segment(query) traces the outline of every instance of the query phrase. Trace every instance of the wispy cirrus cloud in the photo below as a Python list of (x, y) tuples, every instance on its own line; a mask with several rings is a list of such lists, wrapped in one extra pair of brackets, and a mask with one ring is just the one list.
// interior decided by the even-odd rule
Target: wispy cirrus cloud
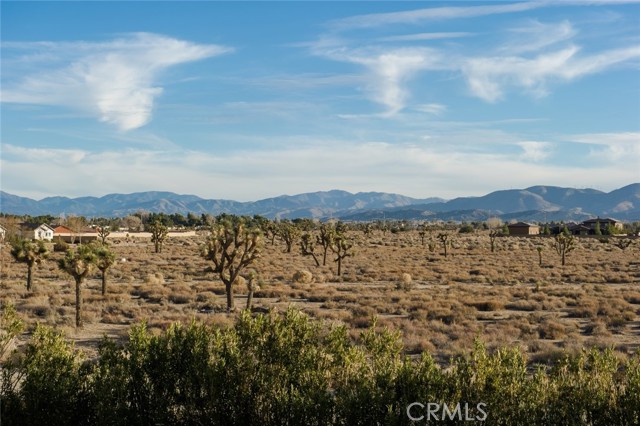
[(636, 167), (636, 179), (640, 178), (640, 132), (622, 132), (620, 133), (601, 133), (570, 135), (566, 139), (571, 142), (589, 145), (589, 153), (592, 158), (596, 158), (601, 161), (604, 160), (611, 162), (619, 162), (623, 161), (628, 164)]
[[(434, 71), (445, 71), (452, 75), (461, 76), (471, 95), (491, 103), (501, 101), (511, 92), (520, 92), (538, 98), (546, 96), (555, 85), (569, 83), (585, 76), (606, 71), (616, 66), (633, 66), (640, 57), (640, 47), (631, 40), (621, 41), (615, 46), (604, 47), (599, 50), (586, 49), (576, 40), (579, 30), (568, 18), (557, 22), (543, 22), (537, 19), (529, 19), (517, 27), (498, 29), (502, 40), (493, 38), (479, 51), (475, 47), (484, 34), (463, 32), (429, 32), (383, 36), (377, 35), (391, 24), (400, 27), (423, 24), (438, 20), (447, 20), (516, 13), (556, 6), (551, 2), (541, 1), (492, 5), (437, 7), (398, 12), (358, 15), (329, 22), (330, 32), (321, 36), (316, 44), (310, 44), (312, 52), (333, 60), (357, 63), (365, 65), (371, 82), (365, 92), (372, 101), (387, 106), (386, 116), (393, 116), (405, 108), (412, 94), (411, 81), (414, 77)], [(375, 30), (376, 38), (348, 38), (348, 30)], [(435, 41), (465, 37), (472, 40), (468, 47), (465, 40), (442, 48)], [(586, 3), (570, 2), (574, 6), (586, 6)], [(592, 2), (588, 4), (603, 5), (607, 2)]]
[(476, 17), (499, 14), (522, 12), (545, 6), (540, 2), (522, 2), (517, 3), (482, 6), (461, 6), (426, 8), (408, 11), (385, 13), (359, 15), (332, 21), (329, 26), (335, 30), (341, 31), (370, 28), (390, 25), (407, 24), (418, 24), (426, 21), (435, 20), (455, 19)]
[(431, 33), (423, 33), (409, 34), (390, 36), (386, 37), (382, 37), (378, 39), (379, 41), (390, 42), (415, 41), (421, 41), (436, 40), (457, 38), (468, 37), (473, 35), (473, 33), (467, 32), (433, 32)]
[(558, 43), (569, 40), (577, 34), (577, 31), (568, 19), (558, 23), (544, 23), (537, 20), (532, 20), (526, 25), (522, 25), (508, 30), (509, 38), (507, 42), (498, 49), (502, 52), (515, 53), (534, 52)]
[(199, 44), (151, 33), (134, 33), (106, 42), (6, 42), (2, 44), (3, 50), (26, 51), (28, 55), (18, 58), (24, 62), (36, 53), (39, 62), (47, 62), (55, 66), (47, 67), (40, 63), (37, 69), (31, 69), (26, 76), (3, 82), (1, 102), (65, 106), (96, 116), (100, 121), (115, 125), (118, 129), (125, 131), (142, 127), (150, 121), (155, 101), (164, 90), (158, 86), (158, 77), (162, 71), (174, 66), (223, 54), (233, 50), (224, 46)]
[(497, 56), (475, 57), (466, 59), (461, 66), (461, 70), (473, 95), (489, 102), (495, 102), (503, 98), (507, 89), (521, 89), (536, 97), (541, 97), (548, 94), (548, 87), (550, 82), (568, 82), (590, 74), (595, 74), (614, 66), (640, 58), (640, 46), (634, 46), (610, 50), (594, 54), (587, 54), (581, 55), (579, 46), (571, 46), (547, 53), (541, 53), (531, 58), (520, 56)]

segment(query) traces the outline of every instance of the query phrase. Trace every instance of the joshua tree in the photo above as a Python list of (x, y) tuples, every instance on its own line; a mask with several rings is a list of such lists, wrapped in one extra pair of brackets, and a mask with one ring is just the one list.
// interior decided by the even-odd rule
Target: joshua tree
[(300, 243), (301, 253), (304, 256), (311, 256), (315, 262), (317, 266), (321, 266), (314, 252), (315, 248), (315, 245), (311, 234), (306, 233), (302, 235)]
[(246, 284), (248, 292), (246, 307), (247, 310), (251, 310), (253, 301), (253, 296), (255, 291), (259, 289), (258, 277), (256, 271), (251, 271), (248, 275), (246, 279)]
[(101, 289), (103, 297), (106, 293), (107, 283), (107, 271), (115, 262), (116, 257), (114, 253), (105, 245), (95, 247), (96, 262), (96, 266), (101, 272), (101, 281), (102, 285)]
[(323, 266), (326, 265), (326, 261), (327, 253), (329, 249), (333, 244), (335, 237), (335, 229), (332, 225), (328, 224), (322, 224), (320, 228), (320, 235), (316, 236), (316, 240), (319, 245), (323, 247)]
[(286, 246), (286, 253), (290, 253), (293, 245), (300, 237), (301, 233), (300, 229), (294, 224), (290, 222), (286, 221), (287, 222), (280, 222), (278, 229), (278, 234), (283, 241), (285, 242)]
[(341, 277), (341, 267), (343, 259), (347, 257), (353, 256), (353, 253), (349, 251), (353, 248), (353, 243), (347, 239), (345, 235), (340, 233), (336, 235), (331, 246), (331, 249), (336, 255), (335, 261), (337, 262), (337, 275)]
[(106, 239), (110, 234), (111, 232), (108, 226), (101, 226), (97, 228), (97, 233), (103, 245), (107, 245)]
[(275, 245), (275, 239), (278, 235), (278, 227), (276, 223), (271, 221), (268, 221), (261, 227), (262, 231), (267, 239), (269, 240), (272, 246)]
[(202, 256), (213, 262), (213, 270), (219, 277), (224, 284), (227, 298), (227, 312), (234, 311), (233, 284), (244, 268), (253, 263), (260, 255), (260, 231), (256, 229), (246, 229), (243, 219), (238, 218), (225, 220), (213, 226), (209, 237), (201, 252)]
[(93, 270), (96, 265), (97, 258), (95, 248), (90, 245), (79, 245), (76, 250), (71, 249), (67, 251), (65, 257), (58, 261), (59, 268), (73, 277), (75, 282), (76, 292), (76, 327), (82, 327), (81, 311), (82, 307), (81, 286), (86, 276)]
[(444, 254), (445, 259), (448, 255), (448, 247), (450, 244), (449, 235), (445, 233), (439, 233), (437, 237), (440, 241), (443, 247), (444, 253)]
[(157, 220), (152, 223), (148, 225), (146, 230), (151, 233), (151, 240), (154, 244), (155, 248), (155, 253), (162, 253), (162, 245), (168, 234), (168, 228), (158, 220)]
[(34, 265), (41, 263), (48, 256), (48, 252), (42, 240), (40, 241), (34, 242), (24, 239), (15, 241), (12, 245), (11, 254), (17, 262), (26, 263), (27, 267), (27, 290), (31, 292), (32, 286), (32, 274)]
[(491, 247), (491, 252), (494, 252), (495, 250), (495, 242), (497, 237), (503, 234), (502, 233), (500, 230), (494, 230), (491, 230), (489, 234)]
[(554, 247), (559, 255), (561, 256), (561, 263), (564, 267), (565, 263), (565, 259), (566, 255), (575, 249), (575, 238), (571, 235), (566, 236), (563, 232), (555, 237)]
[(421, 241), (421, 245), (424, 246), (425, 243), (426, 231), (424, 227), (421, 227), (418, 233)]
[(541, 246), (536, 246), (536, 249), (538, 253), (539, 261), (539, 266), (542, 266), (542, 257), (543, 247)]
[(362, 230), (366, 238), (372, 235), (373, 231), (373, 226), (371, 223), (367, 223), (363, 225)]

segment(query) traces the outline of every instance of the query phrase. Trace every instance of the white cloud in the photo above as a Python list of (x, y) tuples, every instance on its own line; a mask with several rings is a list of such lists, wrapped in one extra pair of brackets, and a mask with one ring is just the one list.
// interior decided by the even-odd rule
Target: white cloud
[(419, 71), (435, 68), (442, 68), (440, 56), (434, 49), (424, 48), (410, 48), (382, 49), (373, 48), (353, 49), (345, 47), (327, 47), (323, 44), (312, 47), (315, 54), (334, 60), (358, 64), (366, 67), (369, 81), (365, 89), (372, 100), (385, 106), (387, 109), (384, 115), (391, 116), (402, 110), (405, 106), (410, 94), (406, 87), (406, 83)]
[(416, 105), (414, 108), (415, 110), (429, 114), (439, 116), (443, 114), (447, 111), (447, 107), (444, 105), (436, 103), (426, 104)]
[(147, 33), (135, 33), (105, 43), (69, 42), (3, 43), (3, 48), (18, 49), (43, 50), (60, 61), (66, 62), (65, 66), (51, 70), (41, 70), (30, 74), (19, 80), (4, 83), (1, 96), (2, 102), (59, 105), (73, 108), (98, 117), (100, 121), (112, 124), (124, 131), (141, 127), (148, 123), (151, 118), (154, 102), (162, 92), (162, 88), (157, 86), (158, 73), (170, 67), (226, 53), (231, 49), (222, 46), (197, 44), (160, 35)]
[(602, 133), (571, 135), (566, 139), (572, 142), (590, 145), (590, 155), (592, 158), (600, 161), (605, 160), (612, 163), (621, 162), (635, 166), (635, 179), (640, 179), (640, 132), (623, 132), (619, 133)]
[(387, 42), (410, 41), (419, 41), (434, 40), (467, 37), (473, 35), (473, 33), (465, 32), (435, 32), (431, 33), (423, 33), (400, 35), (384, 37), (378, 39), (378, 40)]
[(535, 162), (541, 161), (549, 157), (552, 145), (548, 142), (530, 141), (523, 141), (516, 144), (521, 147), (523, 151), (521, 158), (526, 161), (526, 160), (537, 161)]
[(500, 14), (521, 12), (541, 7), (545, 4), (538, 2), (521, 2), (521, 3), (481, 6), (457, 7), (439, 7), (397, 12), (360, 15), (336, 20), (331, 23), (331, 27), (337, 30), (361, 29), (396, 24), (417, 24), (425, 21), (466, 18)]
[(494, 102), (502, 99), (507, 88), (521, 88), (533, 95), (538, 97), (545, 96), (548, 92), (548, 83), (553, 80), (570, 81), (589, 74), (595, 74), (615, 65), (640, 58), (640, 46), (615, 49), (596, 54), (579, 56), (580, 49), (576, 46), (571, 46), (553, 52), (540, 54), (531, 59), (519, 56), (476, 57), (467, 60), (462, 67), (462, 71), (466, 78), (472, 94), (489, 102)]
[[(637, 175), (637, 166), (628, 162), (610, 163), (595, 163), (590, 168), (580, 168), (563, 165), (553, 166), (514, 155), (442, 149), (436, 144), (391, 144), (382, 142), (352, 143), (341, 140), (326, 140), (274, 150), (238, 151), (226, 154), (191, 151), (132, 149), (100, 152), (74, 151), (69, 160), (69, 150), (21, 148), (3, 144), (2, 170), (3, 190), (22, 195), (101, 195), (112, 192), (128, 192), (152, 190), (167, 190), (181, 193), (190, 192), (209, 198), (223, 198), (244, 201), (280, 195), (332, 189), (396, 192), (416, 197), (439, 196), (447, 198), (466, 195), (479, 195), (505, 187), (505, 176), (510, 187), (526, 187), (538, 184), (548, 184), (568, 186), (591, 186), (610, 190), (631, 183)], [(42, 161), (53, 157), (57, 161)]]
[(530, 21), (528, 25), (510, 29), (509, 40), (500, 50), (504, 52), (515, 53), (519, 53), (537, 51), (549, 46), (571, 39), (578, 33), (569, 21), (565, 20), (556, 24), (543, 23), (539, 21)]

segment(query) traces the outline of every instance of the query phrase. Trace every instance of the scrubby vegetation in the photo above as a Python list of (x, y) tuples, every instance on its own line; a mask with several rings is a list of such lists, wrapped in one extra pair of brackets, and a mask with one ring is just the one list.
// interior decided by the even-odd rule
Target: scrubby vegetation
[[(283, 314), (252, 315), (245, 310), (229, 328), (210, 327), (195, 321), (188, 325), (175, 324), (159, 335), (152, 335), (143, 323), (132, 328), (125, 345), (106, 339), (101, 342), (97, 358), (89, 363), (60, 333), (39, 324), (23, 355), (5, 363), (2, 373), (2, 405), (3, 425), (80, 424), (94, 425), (199, 424), (222, 425), (389, 425), (415, 424), (407, 415), (407, 407), (413, 403), (471, 407), (473, 417), (491, 425), (628, 425), (640, 422), (640, 355), (621, 363), (611, 351), (592, 350), (558, 360), (552, 368), (528, 371), (526, 358), (518, 348), (489, 351), (478, 341), (470, 354), (453, 359), (450, 369), (442, 370), (427, 352), (417, 360), (404, 355), (398, 333), (377, 327), (375, 322), (352, 342), (345, 326), (330, 326), (291, 309)], [(442, 424), (468, 424), (463, 414), (454, 413)], [(413, 405), (411, 414), (415, 419), (425, 414), (420, 405)]]
[[(77, 424), (343, 424), (405, 424), (407, 419), (402, 407), (412, 402), (487, 404), (487, 424), (615, 424), (634, 424), (621, 420), (632, 413), (637, 386), (640, 310), (638, 238), (618, 236), (572, 237), (565, 265), (553, 236), (515, 237), (498, 230), (501, 224), (473, 225), (474, 232), (460, 232), (456, 225), (380, 222), (367, 224), (317, 223), (304, 219), (284, 223), (299, 230), (289, 243), (277, 223), (259, 217), (241, 218), (225, 216), (189, 219), (208, 224), (190, 237), (167, 236), (157, 253), (155, 241), (132, 232), (125, 238), (109, 235), (104, 244), (70, 244), (67, 252), (53, 250), (54, 243), (42, 244), (42, 256), (30, 291), (25, 288), (26, 266), (11, 255), (11, 244), (1, 245), (0, 303), (12, 302), (27, 331), (0, 335), (5, 352), (2, 411), (37, 424), (24, 410), (37, 410), (78, 420)], [(56, 392), (56, 408), (25, 392)], [(130, 217), (131, 226), (165, 221), (166, 217)], [(47, 377), (39, 391), (25, 377)], [(43, 364), (60, 362), (61, 377)], [(287, 314), (256, 315), (274, 308)], [(60, 357), (47, 352), (51, 346), (62, 352)], [(167, 407), (150, 405), (166, 399)], [(595, 399), (587, 407), (585, 394)], [(367, 339), (385, 342), (371, 346)], [(235, 305), (249, 310), (232, 312)], [(79, 256), (90, 248), (90, 257)]]

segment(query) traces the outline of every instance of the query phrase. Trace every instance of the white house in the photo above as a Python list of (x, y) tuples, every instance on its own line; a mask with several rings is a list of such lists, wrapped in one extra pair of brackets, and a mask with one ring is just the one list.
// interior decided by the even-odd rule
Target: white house
[(49, 225), (43, 224), (38, 225), (36, 224), (22, 224), (21, 226), (23, 233), (27, 238), (31, 238), (37, 240), (46, 240), (50, 241), (53, 240), (54, 234), (54, 230)]

